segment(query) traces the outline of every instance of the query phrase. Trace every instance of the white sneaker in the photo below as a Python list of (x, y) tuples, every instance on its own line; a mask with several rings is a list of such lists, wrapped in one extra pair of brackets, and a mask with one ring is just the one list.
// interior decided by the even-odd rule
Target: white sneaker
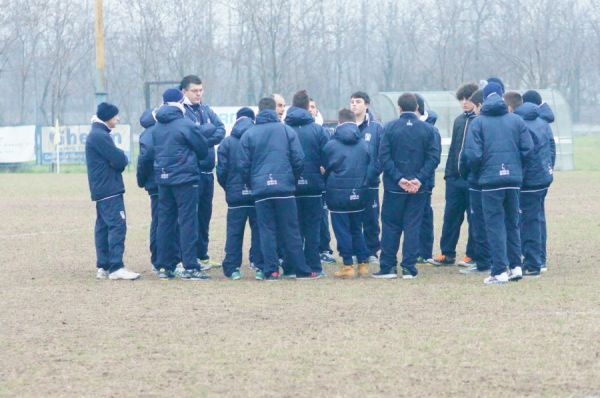
[(369, 265), (375, 265), (379, 266), (379, 259), (375, 256), (369, 256), (368, 261)]
[(113, 272), (108, 275), (108, 278), (112, 280), (134, 280), (140, 277), (140, 274), (131, 271), (123, 267), (118, 270)]
[(99, 279), (107, 279), (109, 275), (108, 271), (102, 268), (98, 268), (97, 271), (96, 278)]
[(502, 272), (504, 273), (494, 276), (490, 276), (485, 279), (484, 280), (484, 284), (488, 285), (499, 284), (503, 284), (508, 282), (508, 276), (507, 272)]
[(542, 264), (541, 267), (540, 271), (543, 273), (547, 272), (548, 270), (547, 266), (545, 265), (547, 264)]
[(357, 256), (352, 256), (353, 264), (356, 265), (358, 264)]
[(510, 272), (508, 274), (508, 279), (511, 281), (517, 281), (523, 278), (522, 268), (519, 266), (518, 266), (508, 271)]

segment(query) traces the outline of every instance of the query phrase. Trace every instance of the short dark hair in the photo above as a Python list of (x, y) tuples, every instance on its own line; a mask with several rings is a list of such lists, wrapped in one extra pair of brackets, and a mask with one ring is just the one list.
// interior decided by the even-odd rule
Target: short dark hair
[(515, 91), (509, 91), (504, 94), (504, 101), (514, 110), (521, 106), (523, 104), (523, 100), (521, 94)]
[(479, 89), (473, 93), (469, 99), (472, 103), (476, 105), (480, 105), (482, 104), (484, 99), (483, 96), (483, 90)]
[(196, 75), (186, 75), (181, 81), (179, 87), (180, 90), (187, 90), (190, 85), (193, 84), (202, 84), (202, 80)]
[(356, 117), (354, 113), (350, 110), (346, 108), (345, 108), (338, 110), (338, 121), (341, 125), (341, 123), (352, 122), (356, 122)]
[(308, 109), (310, 100), (310, 98), (306, 90), (301, 90), (297, 92), (296, 92), (293, 97), (292, 104), (293, 106), (304, 109)]
[(370, 104), (370, 99), (369, 95), (365, 92), (361, 91), (357, 91), (352, 94), (350, 98), (352, 99), (354, 98), (363, 99), (365, 103), (366, 104)]
[(275, 110), (276, 108), (276, 104), (275, 100), (271, 97), (265, 97), (261, 99), (260, 100), (258, 104), (259, 112), (267, 109), (270, 110)]
[(456, 99), (460, 101), (464, 99), (468, 99), (472, 96), (474, 92), (478, 90), (479, 88), (478, 84), (474, 83), (470, 82), (472, 83), (467, 83), (460, 86), (457, 91), (456, 94)]
[(417, 102), (417, 107), (419, 114), (424, 115), (425, 113), (425, 104), (424, 99), (420, 94), (416, 93), (413, 94), (415, 95)]
[(416, 111), (418, 107), (417, 100), (414, 94), (412, 93), (403, 93), (398, 99), (397, 103), (400, 108), (402, 112), (414, 112)]

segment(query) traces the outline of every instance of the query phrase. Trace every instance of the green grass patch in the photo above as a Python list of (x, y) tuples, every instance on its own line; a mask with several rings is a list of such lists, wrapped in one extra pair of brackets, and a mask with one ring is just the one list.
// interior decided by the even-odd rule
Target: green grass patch
[(591, 135), (587, 136), (574, 136), (574, 162), (576, 170), (595, 171), (600, 171), (600, 136), (596, 135)]

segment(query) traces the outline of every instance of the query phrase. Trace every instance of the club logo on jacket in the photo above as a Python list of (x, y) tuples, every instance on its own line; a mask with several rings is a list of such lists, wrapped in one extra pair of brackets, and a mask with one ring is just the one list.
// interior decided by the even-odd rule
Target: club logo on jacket
[(272, 174), (269, 174), (267, 181), (267, 186), (273, 186), (278, 184), (278, 181), (275, 179), (273, 179)]
[(548, 171), (549, 175), (553, 175), (553, 169), (551, 165), (548, 165)]
[(124, 211), (120, 211), (120, 215), (123, 220), (127, 219), (126, 218), (125, 212)]
[(413, 126), (413, 124), (411, 120), (408, 120), (406, 124), (406, 126)]
[(352, 193), (349, 197), (350, 201), (355, 201), (360, 199), (360, 197), (356, 192), (354, 188), (352, 191)]
[(160, 178), (164, 180), (164, 179), (168, 179), (169, 177), (169, 175), (164, 169), (163, 167), (160, 177)]
[(510, 170), (509, 170), (506, 168), (504, 163), (503, 163), (499, 172), (499, 175), (502, 176), (506, 176), (510, 175)]
[(298, 185), (308, 185), (308, 182), (302, 175), (298, 181)]
[(377, 204), (376, 200), (374, 200), (372, 206), (373, 210), (374, 209), (378, 208), (378, 204)]
[(366, 140), (364, 141), (370, 142), (372, 136), (371, 133), (365, 133), (364, 139)]
[(248, 185), (244, 185), (244, 186), (242, 190), (242, 195), (245, 196), (252, 195), (252, 191), (246, 186)]

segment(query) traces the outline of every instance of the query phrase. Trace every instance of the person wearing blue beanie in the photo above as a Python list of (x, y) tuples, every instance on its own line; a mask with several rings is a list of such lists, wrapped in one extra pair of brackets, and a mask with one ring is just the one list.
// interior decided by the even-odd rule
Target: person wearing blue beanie
[(114, 118), (119, 113), (119, 109), (114, 105), (106, 102), (103, 102), (98, 105), (96, 113), (97, 117), (104, 122), (106, 122)]
[(538, 91), (532, 90), (527, 90), (522, 96), (523, 102), (526, 103), (532, 103), (539, 106), (542, 104), (542, 98)]
[(236, 114), (236, 120), (242, 117), (247, 117), (253, 120), (252, 121), (256, 120), (255, 119), (255, 114), (253, 110), (251, 108), (247, 107), (243, 107), (239, 109)]
[(166, 103), (181, 103), (183, 100), (183, 96), (184, 98), (182, 91), (175, 88), (168, 88), (163, 94), (163, 102)]
[(500, 78), (496, 77), (491, 77), (487, 79), (487, 83), (494, 83), (498, 84), (501, 88), (501, 95), (503, 95), (505, 91), (505, 86), (503, 82)]
[(497, 83), (493, 82), (490, 82), (484, 87), (483, 92), (484, 100), (488, 98), (491, 94), (496, 94), (501, 97), (503, 96), (503, 89), (501, 85)]

